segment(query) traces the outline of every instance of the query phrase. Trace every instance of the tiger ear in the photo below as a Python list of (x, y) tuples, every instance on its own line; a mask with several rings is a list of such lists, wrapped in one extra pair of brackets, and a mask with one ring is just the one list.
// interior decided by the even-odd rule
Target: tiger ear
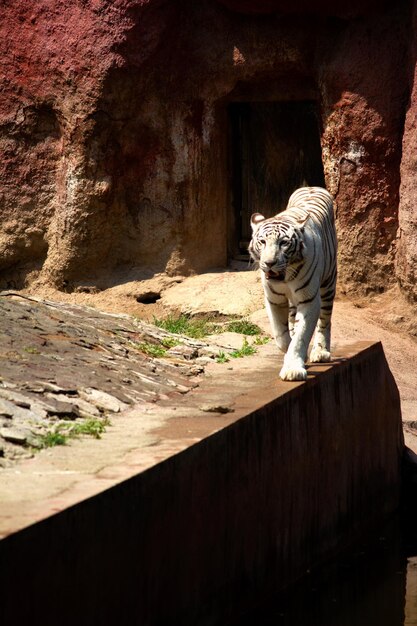
[(302, 216), (296, 218), (297, 226), (298, 230), (302, 233), (304, 232), (304, 228), (311, 216), (308, 213), (308, 215), (304, 217), (300, 217)]
[(262, 214), (258, 213), (254, 213), (251, 217), (251, 223), (252, 231), (255, 231), (261, 222), (265, 220), (265, 218)]

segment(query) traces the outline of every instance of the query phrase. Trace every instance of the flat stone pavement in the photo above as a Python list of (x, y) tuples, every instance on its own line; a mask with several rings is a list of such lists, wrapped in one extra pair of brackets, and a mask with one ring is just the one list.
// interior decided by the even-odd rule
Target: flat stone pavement
[[(172, 336), (126, 315), (107, 314), (87, 307), (0, 295), (2, 336), (0, 343), (1, 374), (0, 387), (0, 417), (4, 467), (0, 472), (0, 536), (4, 536), (111, 486), (163, 460), (223, 428), (246, 413), (254, 402), (266, 402), (279, 392), (304, 383), (285, 383), (279, 380), (278, 373), (282, 357), (272, 342), (256, 346), (256, 354), (219, 364), (212, 358), (221, 351), (226, 353), (242, 344), (242, 336), (221, 335), (208, 338), (206, 342), (182, 339), (182, 345), (170, 347)], [(363, 346), (362, 339), (379, 340), (362, 319), (360, 324), (347, 303), (337, 303), (334, 319), (334, 356), (348, 357)], [(110, 421), (100, 439), (82, 436), (70, 439), (68, 443), (34, 452), (37, 439), (60, 423), (77, 422), (80, 418)], [(417, 452), (414, 424), (416, 394), (408, 380), (400, 377), (400, 392), (407, 405), (406, 443)], [(146, 354), (150, 345), (160, 345), (164, 340), (168, 350), (163, 358)], [(268, 324), (262, 309), (250, 317), (268, 332)], [(310, 375), (314, 375), (329, 365), (320, 365), (310, 369)], [(411, 350), (403, 358), (413, 361), (415, 354)], [(407, 339), (395, 338), (396, 350), (401, 342)]]

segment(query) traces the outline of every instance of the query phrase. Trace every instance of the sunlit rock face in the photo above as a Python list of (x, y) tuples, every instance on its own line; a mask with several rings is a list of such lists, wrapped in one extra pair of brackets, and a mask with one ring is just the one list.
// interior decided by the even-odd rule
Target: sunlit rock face
[[(405, 293), (412, 294), (415, 255), (413, 232), (416, 216), (413, 204), (415, 109), (413, 93), (409, 109), (408, 100), (414, 74), (415, 56), (409, 3), (351, 2), (345, 7), (330, 1), (228, 0), (87, 0), (83, 2), (43, 0), (33, 3), (10, 0), (0, 7), (0, 251), (1, 287), (17, 287), (37, 281), (70, 290), (87, 279), (106, 284), (147, 272), (188, 273), (225, 265), (245, 233), (246, 213), (261, 210), (259, 189), (268, 187), (268, 207), (288, 189), (303, 182), (302, 164), (314, 157), (288, 127), (283, 131), (275, 111), (280, 102), (295, 107), (307, 101), (314, 105), (323, 181), (336, 198), (340, 249), (340, 282), (350, 292), (380, 291), (395, 280), (395, 270)], [(253, 126), (242, 129), (230, 114), (237, 103), (251, 111)], [(297, 163), (297, 176), (290, 176), (288, 162)], [(242, 171), (249, 181), (244, 188)]]
[[(140, 109), (146, 108), (142, 69), (157, 53), (172, 12), (161, 1), (141, 2), (118, 0), (93, 0), (89, 2), (67, 2), (59, 0), (42, 0), (33, 4), (13, 0), (1, 7), (0, 74), (4, 77), (0, 89), (0, 142), (5, 157), (0, 161), (0, 185), (2, 218), (1, 245), (1, 263), (5, 277), (19, 283), (28, 271), (38, 270), (45, 279), (62, 286), (72, 280), (106, 266), (110, 268), (134, 255), (129, 248), (132, 233), (137, 236), (136, 212), (140, 199), (131, 188), (131, 180), (145, 182), (158, 143), (157, 134)], [(152, 81), (152, 70), (143, 74), (143, 78)]]
[(417, 6), (414, 2), (412, 21), (413, 25), (412, 32), (412, 39), (410, 47), (410, 66), (409, 80), (411, 87), (410, 97), (407, 107), (403, 139), (403, 149), (401, 165), (401, 177), (399, 215), (398, 248), (396, 259), (396, 275), (402, 289), (413, 302), (417, 301), (417, 211), (416, 194), (417, 172), (417, 153), (416, 149), (417, 143)]

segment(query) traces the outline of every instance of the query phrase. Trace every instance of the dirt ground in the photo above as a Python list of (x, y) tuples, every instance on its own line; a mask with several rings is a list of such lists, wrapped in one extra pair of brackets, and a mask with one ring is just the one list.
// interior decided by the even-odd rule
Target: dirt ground
[[(160, 274), (142, 281), (129, 281), (101, 291), (91, 286), (80, 286), (76, 292), (68, 294), (40, 287), (32, 291), (33, 295), (59, 301), (91, 306), (104, 311), (115, 313), (127, 313), (149, 322), (155, 317), (163, 317), (179, 311), (193, 315), (206, 314), (228, 316), (238, 315), (250, 317), (268, 332), (269, 326), (263, 306), (263, 295), (257, 271), (248, 270), (244, 263), (237, 263), (227, 271), (221, 270), (189, 277), (170, 277)], [(417, 358), (417, 321), (415, 307), (405, 301), (397, 288), (381, 295), (352, 300), (345, 295), (341, 285), (334, 310), (332, 340), (334, 348), (343, 343), (359, 340), (381, 341), (388, 361), (400, 391), (407, 444), (417, 452), (417, 378), (416, 374)]]

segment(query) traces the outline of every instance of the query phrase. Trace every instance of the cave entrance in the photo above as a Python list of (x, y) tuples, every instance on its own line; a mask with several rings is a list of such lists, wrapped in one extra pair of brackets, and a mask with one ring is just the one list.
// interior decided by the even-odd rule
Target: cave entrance
[(324, 176), (321, 151), (319, 115), (316, 101), (297, 101), (295, 102), (242, 102), (229, 104), (229, 120), (231, 133), (232, 189), (232, 209), (229, 221), (229, 255), (233, 258), (247, 258), (247, 247), (251, 236), (250, 217), (253, 212), (259, 212), (270, 218), (286, 207), (289, 196), (297, 188), (304, 185), (313, 185), (324, 186)]

